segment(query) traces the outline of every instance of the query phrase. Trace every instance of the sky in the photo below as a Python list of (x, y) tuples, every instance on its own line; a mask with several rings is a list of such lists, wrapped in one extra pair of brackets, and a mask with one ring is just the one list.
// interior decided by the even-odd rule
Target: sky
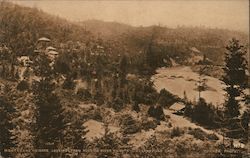
[(136, 26), (140, 26), (161, 25), (170, 27), (174, 27), (183, 25), (188, 26), (202, 26), (216, 28), (221, 28), (242, 31), (248, 33), (249, 31), (249, 0), (164, 0), (159, 0), (155, 1), (151, 0), (118, 0), (114, 1), (110, 0), (74, 0), (69, 1), (55, 0), (51, 1), (41, 0), (21, 0), (12, 2), (26, 6), (39, 8), (48, 13), (62, 17), (72, 21), (81, 21), (94, 19), (98, 20), (119, 22)]

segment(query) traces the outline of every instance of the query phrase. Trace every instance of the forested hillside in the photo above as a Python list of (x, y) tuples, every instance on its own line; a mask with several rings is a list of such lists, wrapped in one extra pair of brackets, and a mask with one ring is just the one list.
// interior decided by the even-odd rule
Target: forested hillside
[(113, 22), (106, 22), (95, 20), (91, 20), (79, 23), (78, 24), (67, 21), (58, 17), (52, 16), (40, 10), (23, 7), (4, 2), (1, 2), (0, 17), (1, 24), (0, 27), (1, 43), (6, 45), (13, 49), (15, 53), (21, 55), (29, 53), (34, 49), (34, 45), (37, 39), (44, 36), (53, 40), (53, 42), (58, 44), (73, 41), (83, 42), (95, 37), (103, 40), (110, 45), (115, 45), (114, 47), (116, 53), (125, 54), (123, 53), (136, 54), (147, 51), (152, 44), (152, 53), (159, 53), (164, 57), (169, 56), (181, 61), (187, 56), (190, 56), (191, 52), (189, 48), (196, 47), (199, 51), (217, 64), (221, 65), (222, 63), (225, 45), (230, 38), (234, 37), (246, 44), (248, 39), (247, 35), (240, 32), (220, 29), (216, 29), (201, 27), (178, 27), (174, 29), (162, 26), (140, 27), (134, 27), (124, 24)]
[(90, 33), (83, 28), (58, 17), (52, 16), (40, 10), (32, 8), (24, 7), (5, 2), (1, 2), (0, 5), (0, 40), (1, 44), (4, 44), (11, 48), (17, 55), (22, 55), (29, 54), (34, 48), (34, 46), (38, 38), (43, 37), (47, 37), (51, 39), (56, 43), (71, 41), (85, 41), (90, 38)]
[(223, 61), (224, 48), (228, 41), (233, 37), (237, 38), (243, 43), (247, 46), (248, 40), (247, 34), (241, 32), (222, 29), (215, 28), (197, 27), (192, 27), (180, 26), (176, 28), (170, 28), (162, 26), (138, 27), (134, 27), (123, 24), (93, 20), (89, 21), (81, 22), (80, 24), (92, 32), (92, 31), (97, 34), (102, 38), (106, 40), (116, 40), (122, 42), (122, 45), (125, 45), (129, 51), (136, 53), (147, 50), (149, 43), (152, 43), (154, 47), (152, 51), (157, 53), (159, 51), (172, 57), (175, 57), (183, 59), (191, 54), (190, 48), (193, 47), (197, 48), (201, 54), (205, 54), (208, 58), (212, 60), (217, 64), (222, 65)]
[[(248, 47), (247, 35), (243, 33), (234, 31), (199, 27), (184, 27), (170, 28), (161, 26), (135, 27), (124, 24), (94, 20), (77, 23), (53, 16), (37, 9), (19, 6), (8, 2), (0, 2), (0, 157), (21, 158), (34, 157), (38, 158), (67, 157), (81, 158), (88, 157), (161, 157), (168, 155), (172, 157), (229, 157), (232, 150), (234, 157), (239, 157), (246, 153), (249, 145), (248, 137), (249, 121), (249, 94), (245, 93), (247, 85), (247, 64), (245, 60), (245, 51)], [(233, 39), (228, 43), (229, 39), (235, 37), (240, 40)], [(222, 61), (226, 55), (226, 64)], [(223, 76), (223, 80), (218, 79)]]

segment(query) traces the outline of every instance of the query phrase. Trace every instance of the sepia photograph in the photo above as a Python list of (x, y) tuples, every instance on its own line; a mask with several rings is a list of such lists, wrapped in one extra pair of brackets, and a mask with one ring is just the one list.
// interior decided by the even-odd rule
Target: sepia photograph
[(250, 69), (249, 40), (249, 0), (113, 0), (0, 0), (0, 158), (250, 158)]

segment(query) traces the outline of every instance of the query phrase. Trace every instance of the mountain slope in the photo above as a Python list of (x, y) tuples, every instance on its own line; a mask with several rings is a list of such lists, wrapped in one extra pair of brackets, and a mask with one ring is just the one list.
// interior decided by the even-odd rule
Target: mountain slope
[(146, 51), (150, 42), (153, 46), (153, 52), (158, 51), (164, 52), (168, 54), (168, 56), (181, 58), (185, 58), (189, 56), (192, 51), (190, 51), (190, 48), (195, 47), (200, 51), (200, 55), (205, 55), (209, 58), (215, 62), (215, 64), (221, 65), (223, 61), (223, 57), (225, 50), (225, 46), (232, 37), (236, 38), (240, 40), (242, 44), (247, 45), (248, 41), (248, 37), (247, 34), (241, 32), (222, 29), (213, 28), (197, 27), (183, 27), (171, 28), (159, 26), (139, 27), (134, 27), (123, 24), (112, 22), (107, 22), (96, 20), (87, 21), (81, 22), (81, 25), (92, 32), (96, 34), (101, 38), (105, 40), (111, 40), (118, 41), (130, 51), (135, 52)]
[(26, 54), (33, 50), (33, 47), (37, 40), (39, 38), (44, 36), (51, 39), (55, 42), (63, 42), (71, 40), (72, 41), (85, 41), (89, 38), (91, 34), (82, 27), (65, 20), (58, 17), (52, 16), (40, 10), (32, 8), (18, 6), (11, 3), (5, 2), (1, 2), (0, 5), (0, 42), (6, 45), (11, 48), (15, 52), (19, 54)]
[(89, 30), (96, 35), (101, 36), (103, 38), (107, 38), (109, 39), (120, 35), (124, 33), (130, 31), (128, 30), (134, 29), (133, 27), (128, 25), (115, 22), (104, 22), (100, 20), (88, 20), (86, 21), (81, 22), (78, 24), (82, 26), (87, 30)]

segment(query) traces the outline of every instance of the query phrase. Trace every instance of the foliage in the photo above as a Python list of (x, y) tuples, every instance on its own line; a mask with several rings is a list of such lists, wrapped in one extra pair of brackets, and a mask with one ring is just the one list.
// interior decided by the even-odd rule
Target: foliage
[(158, 121), (154, 119), (147, 118), (143, 118), (142, 121), (141, 125), (143, 130), (147, 131), (151, 129), (155, 129), (157, 127), (158, 123)]
[(119, 97), (116, 97), (113, 102), (112, 104), (112, 108), (117, 112), (121, 111), (124, 106), (123, 100)]
[(175, 96), (171, 93), (165, 89), (162, 89), (160, 92), (158, 102), (162, 107), (168, 107), (174, 103), (178, 100), (176, 96)]
[(178, 137), (184, 134), (184, 131), (178, 127), (174, 127), (171, 132), (171, 138)]
[(9, 149), (15, 146), (14, 141), (15, 137), (16, 136), (12, 135), (11, 130), (15, 129), (14, 128), (13, 123), (13, 119), (12, 121), (13, 116), (12, 116), (15, 111), (15, 110), (12, 105), (11, 105), (7, 102), (6, 101), (2, 96), (0, 99), (0, 135), (0, 151), (2, 155), (3, 156), (8, 157), (12, 157), (10, 153), (2, 151), (5, 149)]
[[(47, 149), (58, 148), (59, 150), (63, 137), (62, 131), (65, 129), (65, 123), (63, 119), (64, 118), (63, 114), (63, 110), (62, 106), (60, 102), (60, 98), (54, 93), (55, 87), (55, 83), (52, 82), (53, 77), (55, 77), (55, 74), (48, 58), (43, 54), (38, 56), (35, 66), (34, 64), (34, 70), (35, 74), (41, 78), (39, 81), (34, 81), (33, 84), (32, 91), (34, 95), (34, 100), (36, 107), (36, 113), (35, 115), (36, 123), (34, 131), (36, 133), (34, 138), (35, 144), (35, 148), (39, 149), (40, 148), (45, 148)], [(59, 153), (44, 153), (44, 155), (36, 152), (36, 157), (47, 157), (58, 156)]]
[(190, 134), (194, 136), (194, 138), (199, 139), (204, 141), (205, 140), (218, 140), (219, 138), (214, 134), (208, 134), (199, 128), (194, 128), (196, 129), (192, 129), (188, 131), (188, 134)]
[(73, 90), (75, 87), (75, 83), (74, 83), (72, 78), (71, 77), (67, 77), (62, 86), (65, 90), (66, 89), (71, 90), (69, 89)]
[(185, 110), (184, 114), (189, 117), (191, 117), (192, 120), (202, 125), (209, 126), (207, 127), (214, 128), (218, 126), (216, 122), (214, 121), (216, 118), (216, 113), (217, 111), (212, 104), (207, 104), (204, 98), (200, 98), (200, 99), (197, 104), (193, 106), (189, 104), (188, 105)]
[(143, 80), (140, 80), (135, 83), (133, 98), (132, 100), (138, 104), (143, 104), (150, 105), (155, 104), (157, 100), (158, 94), (154, 88), (153, 87), (153, 83), (147, 79)]
[(233, 38), (229, 43), (230, 44), (226, 47), (227, 51), (225, 54), (225, 65), (224, 69), (225, 75), (223, 76), (223, 80), (226, 85), (225, 91), (227, 92), (227, 101), (225, 105), (226, 107), (226, 112), (229, 118), (230, 117), (235, 117), (239, 116), (239, 101), (235, 98), (241, 95), (243, 89), (246, 88), (247, 84), (247, 77), (246, 73), (247, 67), (247, 62), (245, 57), (246, 53), (246, 51), (243, 46), (238, 42), (240, 41)]
[(148, 110), (148, 114), (149, 116), (154, 118), (158, 120), (158, 121), (163, 120), (165, 120), (165, 116), (163, 111), (163, 107), (162, 107), (158, 104), (155, 106), (150, 106), (150, 108)]
[(243, 127), (242, 140), (244, 142), (248, 142), (249, 140), (249, 130), (250, 126), (249, 128), (250, 117), (250, 113), (249, 111), (245, 111), (242, 116), (241, 119), (241, 126)]
[[(49, 15), (37, 9), (32, 9), (27, 7), (23, 7), (6, 2), (1, 2), (0, 7), (1, 5), (0, 18), (1, 24), (0, 29), (2, 33), (1, 36), (1, 43), (4, 43), (20, 56), (30, 54), (34, 50), (35, 44), (38, 38), (43, 36), (56, 39), (59, 41), (72, 40), (72, 36), (75, 41), (80, 40), (84, 40), (89, 37), (89, 33), (85, 29), (60, 18)], [(32, 15), (32, 18), (29, 16)]]
[(91, 95), (89, 91), (87, 89), (81, 88), (79, 90), (78, 88), (77, 95), (78, 97), (84, 100), (90, 100), (91, 99)]
[(29, 83), (27, 81), (23, 80), (19, 83), (18, 82), (17, 89), (18, 90), (22, 91), (29, 90)]
[(100, 152), (95, 153), (95, 155), (92, 155), (98, 158), (109, 157), (120, 157), (121, 155), (115, 151), (117, 150), (122, 146), (122, 142), (120, 138), (115, 135), (115, 134), (110, 132), (108, 129), (108, 125), (105, 125), (105, 132), (103, 137), (99, 139), (97, 139), (93, 142), (94, 146), (94, 149), (96, 149)]
[(121, 124), (123, 129), (123, 133), (126, 134), (133, 134), (138, 132), (142, 129), (141, 128), (139, 124), (131, 115), (127, 114), (123, 116), (122, 119)]
[[(72, 107), (65, 107), (63, 114), (64, 118), (63, 119), (65, 123), (65, 127), (62, 132), (63, 134), (63, 136), (62, 145), (65, 150), (67, 148), (72, 149), (76, 149), (81, 150), (85, 148), (86, 148), (87, 142), (84, 137), (87, 132), (84, 126), (83, 125), (83, 118), (79, 115), (80, 114), (75, 112), (75, 109), (72, 109)], [(69, 155), (73, 156), (75, 154), (73, 153), (65, 153), (65, 155)]]

